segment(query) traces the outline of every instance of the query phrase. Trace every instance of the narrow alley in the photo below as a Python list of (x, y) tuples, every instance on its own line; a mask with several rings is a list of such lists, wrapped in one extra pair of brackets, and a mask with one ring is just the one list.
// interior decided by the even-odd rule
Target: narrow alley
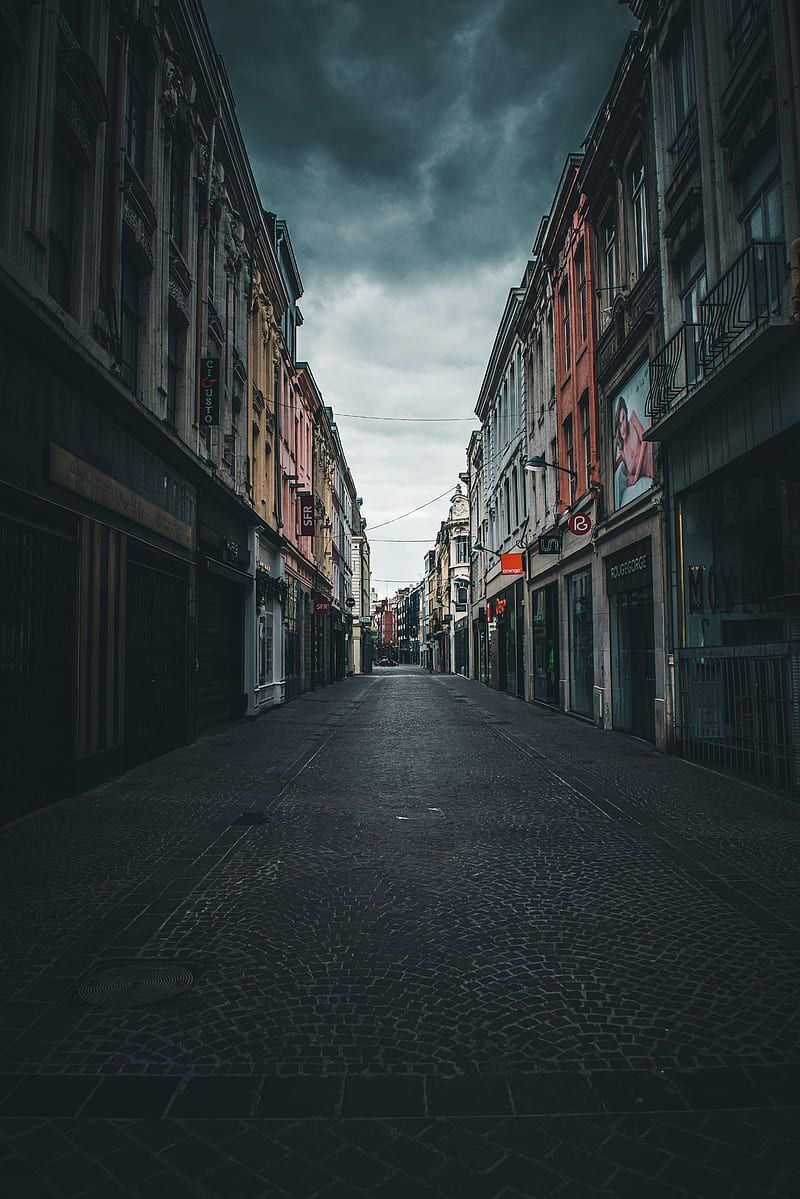
[(65, 800), (2, 830), (2, 1064), (0, 1076), (4, 1194), (24, 1196), (155, 1196), (396, 1197), (630, 1196), (634, 1199), (789, 1196), (800, 1190), (800, 1011), (799, 808), (791, 802), (668, 757), (643, 742), (537, 709), (463, 678), (394, 666), (329, 687), (168, 754), (82, 796)]

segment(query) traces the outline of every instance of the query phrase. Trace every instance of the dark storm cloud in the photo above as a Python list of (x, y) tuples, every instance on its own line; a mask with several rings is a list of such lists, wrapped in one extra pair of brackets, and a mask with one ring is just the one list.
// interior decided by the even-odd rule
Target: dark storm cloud
[[(309, 203), (326, 205), (332, 234), (342, 222), (337, 194), (348, 222), (356, 226), (363, 211), (401, 207), (403, 213), (387, 212), (401, 239), (374, 240), (368, 221), (364, 250), (371, 266), (395, 271), (427, 267), (432, 259), (491, 258), (520, 238), (529, 240), (565, 153), (579, 145), (604, 91), (631, 20), (629, 13), (611, 0), (563, 0), (562, 4), (528, 0), (444, 0), (435, 4), (425, 0), (209, 0), (208, 11), (215, 38), (227, 64), (248, 144), (260, 164), (265, 203), (304, 214)], [(342, 258), (353, 252), (350, 237), (339, 246)], [(296, 195), (283, 195), (293, 177), (298, 184)], [(336, 256), (335, 243), (325, 253)]]
[[(210, 25), (230, 78), (241, 124), (264, 205), (287, 218), (306, 290), (300, 347), (335, 412), (471, 416), (508, 289), (519, 283), (541, 215), (547, 210), (567, 153), (579, 148), (600, 103), (632, 22), (629, 11), (612, 0), (229, 0), (207, 0)], [(341, 419), (340, 433), (370, 527), (407, 510), (456, 484), (472, 423), (412, 426)], [(424, 546), (374, 544), (372, 554), (374, 576), (410, 578), (420, 575)], [(433, 537), (448, 504), (445, 499), (386, 530), (394, 537)]]

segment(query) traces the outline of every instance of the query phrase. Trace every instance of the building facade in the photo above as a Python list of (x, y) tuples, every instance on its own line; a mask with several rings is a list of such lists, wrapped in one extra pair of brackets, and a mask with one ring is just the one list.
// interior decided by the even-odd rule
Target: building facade
[[(472, 564), (482, 583), (470, 587), (474, 594), (485, 594), (486, 657), (489, 684), (517, 696), (525, 696), (525, 593), (522, 558), (528, 527), (528, 492), (525, 469), (527, 458), (527, 428), (523, 349), (516, 326), (525, 289), (521, 287), (510, 290), (474, 411), (481, 424), (480, 472), (475, 481), (476, 520), (483, 507), (483, 520), (473, 540)], [(518, 573), (509, 577), (500, 556), (513, 553), (520, 558)], [(476, 662), (480, 662), (481, 627), (476, 630), (479, 644)], [(478, 447), (473, 447), (473, 467)]]
[(661, 299), (664, 315), (664, 344), (649, 358), (648, 443), (665, 458), (669, 629), (673, 698), (667, 730), (674, 749), (690, 758), (783, 789), (800, 787), (800, 666), (796, 652), (799, 624), (798, 522), (800, 419), (800, 339), (798, 335), (798, 169), (800, 152), (798, 6), (788, 2), (695, 3), (636, 4), (650, 69), (662, 245)]
[(312, 489), (311, 412), (297, 385), (295, 337), (302, 288), (284, 223), (264, 212), (237, 122), (234, 99), (198, 0), (170, 3), (73, 0), (40, 5), (8, 4), (1, 11), (5, 102), (0, 120), (4, 175), (0, 196), (0, 302), (7, 373), (0, 404), (9, 435), (0, 454), (0, 574), (15, 585), (0, 589), (4, 646), (0, 751), (4, 819), (86, 786), (299, 692), (304, 684), (301, 592), (313, 585), (312, 558), (299, 533), (295, 482)]

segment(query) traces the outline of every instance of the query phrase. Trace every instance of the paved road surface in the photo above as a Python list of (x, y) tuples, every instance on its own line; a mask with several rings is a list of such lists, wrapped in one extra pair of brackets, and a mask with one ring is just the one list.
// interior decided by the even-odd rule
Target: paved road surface
[[(800, 1194), (800, 911), (797, 882), (800, 807), (655, 753), (642, 743), (532, 708), (464, 679), (394, 667), (311, 694), (251, 724), (233, 727), (0, 832), (2, 975), (0, 986), (0, 1176), (3, 1194), (32, 1196), (154, 1196), (399, 1197), (628, 1196), (639, 1199), (793, 1196)], [(134, 962), (146, 981), (176, 985), (172, 997), (137, 1005), (122, 986)]]

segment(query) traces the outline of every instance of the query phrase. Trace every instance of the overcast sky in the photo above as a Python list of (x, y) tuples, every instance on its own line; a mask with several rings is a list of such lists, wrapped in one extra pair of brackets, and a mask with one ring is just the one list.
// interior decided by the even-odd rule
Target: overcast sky
[[(605, 92), (633, 21), (629, 10), (612, 0), (244, 0), (205, 0), (211, 28), (231, 81), (240, 122), (265, 207), (287, 219), (305, 289), (298, 347), (334, 413), (466, 417), (460, 424), (406, 424), (338, 418), (340, 434), (368, 525), (376, 590), (381, 596), (422, 575), (422, 558), (448, 508), (446, 499), (382, 530), (374, 527), (456, 485), (464, 460), (476, 399), (508, 290), (520, 282), (541, 215), (547, 210), (567, 152), (578, 149)], [(421, 544), (399, 544), (382, 539), (420, 539)]]

